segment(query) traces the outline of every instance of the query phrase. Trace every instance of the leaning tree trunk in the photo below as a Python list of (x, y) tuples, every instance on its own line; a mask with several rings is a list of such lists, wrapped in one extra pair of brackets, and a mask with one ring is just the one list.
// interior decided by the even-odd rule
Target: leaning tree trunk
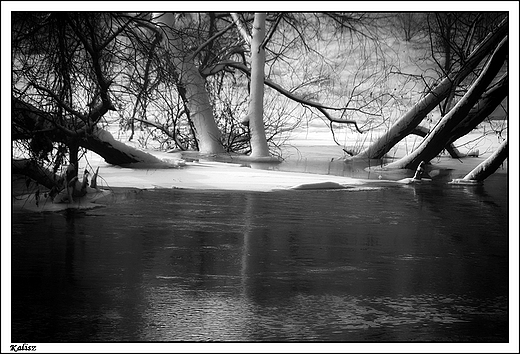
[[(174, 13), (166, 13), (153, 21), (157, 23), (162, 22), (170, 28), (165, 30), (166, 36), (163, 37), (163, 43), (165, 47), (172, 51), (171, 55), (174, 63), (179, 72), (178, 78), (180, 86), (182, 86), (195, 132), (195, 137), (200, 152), (210, 154), (223, 152), (223, 148), (221, 140), (221, 134), (214, 119), (213, 108), (211, 105), (208, 93), (205, 87), (205, 82), (194, 62), (194, 59), (187, 53), (183, 51), (182, 40), (171, 30), (178, 27), (183, 27), (182, 23), (177, 24)], [(188, 19), (188, 24), (191, 23)]]
[[(453, 144), (454, 143), (449, 143), (445, 148), (452, 158), (458, 158), (462, 157), (462, 155), (458, 150)], [(417, 126), (411, 133), (419, 136), (423, 138), (425, 138), (430, 132), (428, 129), (422, 126)]]
[(391, 163), (385, 166), (387, 168), (398, 168), (415, 169), (421, 161), (428, 162), (442, 151), (446, 145), (450, 143), (451, 133), (457, 126), (467, 115), (485, 91), (500, 70), (507, 57), (508, 51), (508, 37), (505, 37), (496, 49), (491, 58), (482, 71), (480, 75), (463, 97), (448, 114), (444, 116), (437, 126), (433, 130), (429, 136), (424, 139), (419, 147), (411, 153), (397, 161)]
[(493, 154), (475, 168), (464, 177), (461, 181), (472, 181), (481, 182), (483, 181), (497, 170), (503, 162), (504, 162), (508, 155), (508, 140), (506, 139)]
[(11, 172), (14, 176), (16, 174), (25, 176), (35, 181), (39, 184), (50, 189), (54, 187), (59, 187), (61, 183), (60, 176), (55, 175), (54, 173), (46, 168), (39, 165), (36, 160), (32, 159), (13, 159), (11, 163)]
[(380, 159), (399, 142), (413, 131), (421, 122), (442, 100), (446, 98), (451, 91), (453, 82), (459, 82), (475, 69), (477, 66), (507, 34), (508, 28), (508, 20), (506, 19), (500, 25), (495, 32), (489, 35), (471, 54), (462, 68), (444, 79), (427, 95), (412, 107), (406, 114), (396, 121), (388, 131), (380, 137), (366, 149), (359, 153), (355, 158), (361, 158)]
[(80, 146), (96, 153), (102, 157), (107, 163), (115, 165), (126, 165), (138, 163), (160, 165), (165, 163), (163, 161), (150, 154), (127, 145), (114, 139), (112, 135), (107, 131), (99, 128), (96, 128), (94, 132), (78, 139), (79, 146)]
[[(70, 165), (74, 164), (75, 176), (78, 172), (77, 150), (80, 146), (98, 154), (108, 163), (122, 166), (139, 163), (159, 167), (168, 167), (166, 163), (152, 155), (127, 145), (114, 139), (110, 133), (101, 129), (96, 129), (94, 133), (79, 137), (62, 137), (60, 141), (65, 140), (69, 141), (74, 140), (75, 152), (76, 160), (70, 159)], [(40, 184), (50, 189), (54, 187), (59, 188), (62, 183), (61, 176), (55, 174), (46, 168), (40, 165), (36, 159), (13, 159), (11, 163), (12, 174), (20, 174), (28, 177)], [(75, 154), (71, 150), (72, 158)]]
[(198, 147), (200, 152), (205, 153), (216, 153), (223, 152), (223, 147), (221, 141), (221, 134), (216, 124), (213, 113), (213, 108), (211, 105), (208, 94), (205, 88), (205, 82), (194, 63), (183, 61), (179, 66), (181, 71), (180, 80), (181, 84), (184, 88), (191, 120), (192, 120)]
[(484, 93), (482, 97), (463, 120), (451, 133), (450, 142), (452, 143), (456, 141), (456, 140), (472, 131), (477, 125), (483, 122), (485, 118), (492, 114), (497, 107), (501, 104), (508, 94), (508, 74), (506, 73), (495, 85)]
[(251, 87), (249, 107), (249, 124), (251, 131), (251, 157), (265, 157), (269, 156), (269, 151), (266, 136), (263, 118), (264, 79), (265, 53), (265, 48), (263, 48), (262, 43), (265, 37), (265, 33), (266, 13), (255, 13), (253, 27), (251, 45)]
[[(461, 137), (469, 133), (494, 111), (502, 102), (508, 94), (508, 74), (506, 73), (503, 77), (494, 84), (493, 87), (486, 91), (481, 98), (470, 111), (468, 114), (450, 133), (449, 143), (445, 147), (452, 158), (459, 158), (466, 155), (461, 154), (454, 145), (454, 142)], [(426, 128), (419, 125), (411, 133), (426, 138), (431, 132)]]
[(159, 164), (163, 162), (152, 155), (127, 145), (114, 139), (110, 133), (102, 129), (94, 127), (92, 130), (87, 127), (79, 128), (75, 130), (71, 130), (65, 127), (52, 123), (59, 121), (55, 116), (17, 98), (12, 97), (12, 127), (11, 134), (13, 140), (27, 140), (32, 139), (39, 134), (44, 134), (55, 142), (59, 142), (68, 146), (70, 154), (70, 163), (74, 163), (77, 167), (78, 148), (82, 147), (92, 151), (104, 158), (107, 163), (118, 165), (124, 165), (134, 163), (148, 163)]

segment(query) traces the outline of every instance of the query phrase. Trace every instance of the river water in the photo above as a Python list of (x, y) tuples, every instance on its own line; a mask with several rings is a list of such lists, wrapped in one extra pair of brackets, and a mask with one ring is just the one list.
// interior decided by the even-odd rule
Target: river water
[(482, 187), (453, 186), (436, 182), (410, 186), (396, 185), (373, 190), (325, 190), (257, 192), (119, 189), (103, 208), (55, 213), (12, 212), (12, 342), (205, 341), (331, 341), (508, 342), (508, 199), (507, 174), (499, 173), (489, 178)]

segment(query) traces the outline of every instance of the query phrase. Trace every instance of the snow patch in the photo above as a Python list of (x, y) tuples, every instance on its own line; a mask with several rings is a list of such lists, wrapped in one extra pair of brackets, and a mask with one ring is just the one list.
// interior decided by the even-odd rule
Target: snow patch
[(348, 188), (348, 187), (342, 184), (336, 182), (326, 181), (324, 182), (305, 183), (290, 187), (289, 189), (296, 190), (308, 190), (327, 189), (344, 189)]
[(482, 184), (482, 182), (475, 180), (456, 179), (454, 179), (450, 182), (448, 182), (448, 184), (461, 185), (471, 185), (473, 186)]

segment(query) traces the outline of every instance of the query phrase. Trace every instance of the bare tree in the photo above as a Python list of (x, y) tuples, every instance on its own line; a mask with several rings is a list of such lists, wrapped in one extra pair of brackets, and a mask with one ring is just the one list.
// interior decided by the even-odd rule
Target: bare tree
[(251, 61), (251, 75), (250, 96), (248, 113), (246, 117), (242, 122), (250, 127), (251, 133), (251, 156), (258, 157), (265, 157), (269, 156), (269, 150), (266, 137), (264, 125), (264, 84), (265, 51), (266, 13), (255, 13), (251, 38), (246, 37), (245, 28), (238, 18), (236, 14), (233, 14), (234, 19), (237, 26), (247, 42), (250, 43)]
[(464, 96), (441, 120), (434, 129), (423, 141), (420, 146), (411, 153), (399, 160), (391, 163), (386, 166), (388, 168), (402, 168), (415, 169), (422, 160), (428, 162), (440, 153), (445, 146), (452, 141), (451, 137), (451, 133), (467, 116), (472, 108), (479, 100), (501, 69), (507, 57), (508, 49), (507, 35), (500, 43), (479, 76)]
[[(404, 115), (393, 124), (391, 128), (380, 137), (366, 149), (357, 155), (357, 157), (377, 159), (381, 158), (395, 145), (414, 130), (433, 109), (443, 101), (451, 92), (453, 83), (459, 83), (476, 69), (484, 58), (486, 58), (494, 49), (507, 35), (508, 23), (507, 18), (485, 38), (477, 47), (458, 70), (454, 70), (448, 75), (422, 99), (418, 102)], [(445, 147), (441, 145), (441, 150)]]
[[(90, 149), (99, 153), (110, 163), (121, 164), (151, 159), (119, 145), (101, 127), (119, 118), (122, 129), (130, 129), (130, 139), (134, 139), (138, 128), (165, 148), (194, 149), (206, 154), (236, 151), (262, 157), (268, 156), (277, 136), (301, 123), (304, 119), (321, 118), (328, 124), (334, 137), (338, 124), (347, 124), (360, 134), (383, 126), (389, 130), (357, 157), (380, 158), (407, 135), (416, 132), (426, 135), (425, 141), (438, 133), (426, 133), (419, 125), (426, 115), (446, 99), (459, 100), (459, 91), (465, 92), (483, 68), (482, 62), (507, 35), (507, 18), (484, 38), (477, 25), (480, 17), (471, 17), (467, 26), (473, 32), (462, 45), (468, 55), (458, 55), (460, 45), (450, 48), (450, 65), (440, 82), (406, 113), (403, 95), (424, 76), (413, 77), (400, 72), (397, 57), (381, 38), (383, 31), (377, 26), (388, 14), (337, 13), (317, 14), (272, 13), (264, 15), (219, 13), (143, 14), (38, 13), (30, 16), (16, 15), (13, 27), (13, 138), (20, 148), (38, 160), (53, 159), (49, 163), (57, 171), (68, 154), (70, 163), (77, 165), (79, 149)], [(499, 104), (506, 94), (507, 76), (500, 79), (490, 74), (494, 86), (479, 84), (460, 112), (446, 113), (450, 117), (457, 116), (457, 125), (442, 129), (442, 149), (447, 147), (485, 118), (491, 108)], [(240, 122), (244, 116), (255, 117), (246, 128)], [(388, 84), (393, 74), (400, 80), (393, 87)], [(401, 112), (405, 113), (393, 124), (393, 117)], [(418, 162), (414, 160), (401, 166), (412, 167)], [(471, 51), (477, 38), (481, 43)], [(469, 114), (464, 120), (461, 111)]]
[(411, 41), (414, 37), (423, 32), (425, 28), (424, 23), (424, 13), (403, 12), (403, 13), (390, 14), (394, 18), (394, 22), (396, 27), (402, 34), (403, 39), (407, 42)]

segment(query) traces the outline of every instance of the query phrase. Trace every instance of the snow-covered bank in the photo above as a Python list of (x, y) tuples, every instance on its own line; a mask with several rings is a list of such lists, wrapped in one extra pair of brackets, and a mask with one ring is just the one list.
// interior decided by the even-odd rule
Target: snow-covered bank
[(199, 161), (197, 162), (185, 162), (184, 166), (178, 168), (164, 169), (138, 169), (124, 168), (101, 164), (99, 185), (109, 187), (130, 187), (147, 189), (152, 188), (170, 188), (210, 190), (210, 189), (256, 191), (265, 192), (280, 189), (287, 189), (304, 184), (329, 182), (344, 185), (359, 185), (364, 183), (357, 179), (340, 176), (322, 175), (305, 173), (274, 171), (251, 168), (239, 164), (207, 161)]
[[(281, 152), (284, 159), (280, 164), (260, 162), (256, 163), (231, 155), (216, 157), (193, 154), (171, 153), (149, 149), (145, 151), (170, 164), (173, 168), (125, 168), (108, 164), (95, 153), (87, 152), (80, 164), (80, 171), (86, 167), (92, 170), (100, 166), (98, 185), (106, 188), (119, 187), (149, 189), (154, 188), (171, 188), (208, 190), (212, 189), (254, 191), (268, 191), (291, 188), (304, 185), (313, 185), (317, 188), (328, 188), (334, 185), (345, 186), (358, 186), (368, 183), (365, 179), (376, 178), (395, 181), (407, 177), (410, 171), (395, 171), (372, 175), (368, 177), (360, 166), (361, 173), (353, 173), (348, 176), (341, 169), (345, 155), (341, 147), (332, 141), (329, 128), (312, 127), (310, 131), (302, 130), (292, 132), (291, 137), (282, 148)], [(444, 168), (469, 171), (494, 151), (499, 144), (498, 137), (477, 131), (465, 137), (466, 141), (456, 145), (468, 144), (466, 149), (464, 145), (461, 150), (480, 149), (480, 156), (458, 160), (447, 157), (432, 161), (433, 169)], [(417, 145), (419, 138), (411, 137), (394, 148), (392, 157), (403, 156)], [(337, 133), (337, 138), (343, 140), (346, 146), (359, 144), (361, 137), (348, 130), (342, 130), (343, 136)], [(331, 161), (335, 162), (339, 171), (331, 171)], [(124, 142), (138, 148), (136, 143)]]
[[(92, 174), (99, 166), (98, 186), (107, 192), (114, 188), (156, 189), (154, 188), (269, 192), (283, 190), (303, 190), (336, 189), (355, 191), (392, 186), (406, 185), (414, 171), (402, 170), (371, 170), (365, 167), (377, 161), (346, 161), (343, 149), (331, 140), (329, 130), (312, 127), (311, 132), (301, 130), (294, 133), (281, 150), (283, 161), (272, 159), (260, 162), (239, 155), (225, 154), (214, 156), (201, 155), (196, 152), (167, 152), (143, 148), (143, 152), (153, 155), (158, 163), (138, 164), (123, 167), (111, 165), (98, 155), (88, 150), (81, 160), (79, 168), (80, 175), (86, 167)], [(489, 156), (500, 145), (500, 138), (493, 134), (485, 134), (481, 131), (476, 131), (464, 137), (464, 141), (459, 142), (462, 152), (477, 148), (480, 152), (477, 157), (455, 159), (445, 156), (433, 159), (427, 169), (428, 175), (438, 181), (449, 182), (444, 175), (449, 170), (449, 178), (461, 178)], [(70, 204), (54, 204), (49, 200), (42, 199), (41, 205), (36, 204), (34, 191), (25, 187), (25, 179), (17, 180), (12, 194), (19, 196), (11, 201), (14, 209), (22, 209), (38, 211), (55, 211), (69, 208), (92, 208), (104, 203), (103, 192), (76, 201)], [(403, 156), (414, 148), (418, 142), (416, 137), (410, 137), (395, 147), (390, 158)], [(345, 146), (359, 144), (356, 140), (360, 138), (349, 131), (343, 130), (344, 136), (336, 135), (345, 141)], [(508, 159), (502, 166), (496, 173), (508, 173)], [(135, 148), (139, 148), (138, 144), (119, 138), (126, 144)], [(25, 201), (20, 195), (25, 194)]]

